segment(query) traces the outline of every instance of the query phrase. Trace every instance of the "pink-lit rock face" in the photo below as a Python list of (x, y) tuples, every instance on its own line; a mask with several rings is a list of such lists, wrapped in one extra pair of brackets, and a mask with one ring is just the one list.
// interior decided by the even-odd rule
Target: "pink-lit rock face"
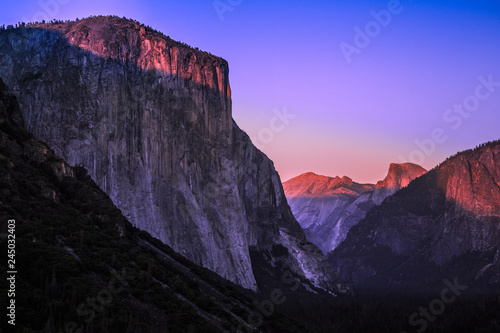
[(335, 177), (335, 178), (308, 173), (303, 174), (283, 183), (285, 194), (295, 216), (305, 231), (307, 238), (319, 247), (325, 254), (332, 250), (345, 239), (348, 231), (362, 219), (370, 208), (381, 203), (384, 199), (406, 186), (414, 179), (424, 174), (426, 170), (415, 164), (408, 163), (404, 164), (391, 164), (386, 178), (375, 185), (371, 184), (358, 184), (348, 177)]
[(192, 49), (161, 34), (147, 29), (136, 22), (119, 18), (96, 17), (75, 22), (56, 24), (34, 24), (29, 27), (40, 28), (60, 33), (70, 44), (99, 56), (133, 64), (144, 70), (155, 70), (166, 75), (177, 76), (211, 88), (226, 95), (225, 97), (230, 97), (230, 91), (228, 79), (228, 65), (226, 61), (220, 58), (201, 51)]
[(456, 213), (466, 214), (467, 212), (472, 213), (477, 216), (495, 216), (500, 217), (500, 146), (494, 147), (487, 147), (481, 150), (467, 152), (452, 159), (452, 163), (448, 163), (442, 167), (448, 178), (446, 184), (446, 199), (456, 203)]
[(374, 192), (373, 196), (373, 200), (376, 205), (380, 205), (385, 198), (393, 194), (402, 188), (407, 186), (413, 180), (426, 173), (427, 170), (418, 165), (411, 163), (398, 164), (392, 163), (390, 166), (388, 174), (384, 180), (377, 182)]
[(460, 276), (463, 283), (480, 285), (486, 288), (499, 284), (500, 276), (497, 268), (500, 263), (500, 140), (482, 145), (475, 149), (462, 152), (448, 159), (440, 165), (412, 182), (405, 188), (389, 197), (379, 206), (372, 209), (349, 233), (344, 242), (329, 255), (329, 260), (345, 279), (356, 284), (367, 286), (375, 286), (390, 285), (405, 288), (438, 285), (444, 276)]
[(354, 182), (348, 177), (335, 177), (335, 178), (319, 175), (309, 172), (296, 177), (284, 183), (285, 194), (287, 198), (300, 197), (317, 197), (334, 196), (342, 194), (353, 195), (358, 195), (364, 192), (372, 191), (374, 186), (369, 184), (359, 184)]
[[(39, 25), (0, 31), (0, 75), (18, 99), (25, 127), (38, 138), (46, 142), (71, 165), (83, 165), (95, 182), (108, 194), (115, 204), (134, 225), (148, 232), (191, 260), (246, 288), (257, 289), (259, 277), (254, 275), (252, 258), (259, 256), (272, 267), (279, 266), (309, 280), (313, 285), (336, 292), (343, 292), (342, 283), (327, 264), (318, 249), (305, 241), (304, 233), (294, 218), (286, 201), (280, 179), (271, 161), (253, 145), (250, 139), (232, 120), (228, 68), (224, 60), (171, 40), (132, 21), (111, 17), (97, 17), (69, 23)], [(276, 244), (285, 244), (286, 249), (278, 259), (268, 255)]]

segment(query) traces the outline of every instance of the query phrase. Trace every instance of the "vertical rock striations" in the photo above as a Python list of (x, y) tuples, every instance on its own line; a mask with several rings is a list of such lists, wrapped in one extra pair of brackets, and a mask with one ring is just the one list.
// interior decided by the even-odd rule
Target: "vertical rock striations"
[[(18, 98), (26, 128), (48, 144), (70, 164), (85, 166), (94, 180), (111, 198), (132, 223), (147, 231), (190, 259), (245, 287), (255, 289), (257, 285), (252, 269), (250, 249), (263, 253), (269, 252), (273, 244), (297, 243), (297, 250), (290, 251), (289, 268), (323, 288), (331, 288), (332, 282), (338, 282), (317, 253), (300, 244), (304, 242), (303, 232), (291, 213), (272, 162), (253, 146), (247, 135), (238, 128), (232, 119), (228, 67), (225, 60), (174, 41), (133, 21), (111, 17), (95, 17), (75, 22), (56, 24), (38, 24), (23, 28), (0, 31), (0, 74)], [(300, 264), (309, 257), (319, 264), (305, 272)]]

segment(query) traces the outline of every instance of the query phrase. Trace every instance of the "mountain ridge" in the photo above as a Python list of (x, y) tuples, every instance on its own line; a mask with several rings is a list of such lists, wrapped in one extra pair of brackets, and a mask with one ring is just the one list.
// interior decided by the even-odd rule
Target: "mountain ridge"
[[(18, 125), (18, 105), (0, 78), (0, 220), (0, 245), (7, 247), (7, 220), (15, 221), (16, 258), (16, 326), (19, 331), (34, 332), (180, 332), (234, 332), (240, 330), (252, 330), (258, 332), (284, 332), (309, 331), (304, 325), (283, 315), (277, 309), (258, 326), (250, 317), (261, 310), (257, 307), (259, 296), (224, 279), (207, 269), (194, 264), (151, 235), (132, 226), (110, 199), (91, 179), (84, 168), (70, 166), (56, 155), (51, 148)], [(3, 319), (0, 328), (11, 333), (12, 327)], [(8, 281), (4, 279), (0, 282), (2, 290), (8, 290)], [(7, 262), (1, 262), (0, 267), (7, 271)]]
[(412, 180), (424, 174), (426, 170), (416, 164), (410, 163), (399, 164), (391, 163), (385, 179), (375, 184), (361, 184), (354, 182), (348, 176), (336, 177), (321, 176), (310, 172), (295, 177), (283, 183), (285, 194), (295, 216), (305, 231), (307, 238), (318, 246), (325, 254), (332, 250), (344, 240), (350, 228), (359, 222), (372, 207), (379, 204), (386, 198), (405, 186)]
[(481, 285), (485, 288), (499, 283), (498, 272), (498, 254), (500, 250), (500, 188), (498, 184), (500, 180), (500, 141), (494, 141), (482, 145), (475, 149), (462, 152), (451, 157), (395, 194), (389, 197), (379, 206), (372, 209), (363, 220), (350, 230), (344, 242), (328, 256), (330, 262), (338, 269), (343, 277), (354, 284), (379, 288), (383, 285), (394, 288), (421, 288), (438, 285), (441, 278), (459, 276), (464, 283)]
[[(224, 60), (173, 42), (134, 23), (115, 18), (95, 17), (71, 23), (54, 23), (0, 31), (0, 74), (17, 97), (26, 129), (48, 144), (71, 165), (81, 165), (134, 225), (148, 232), (194, 262), (210, 269), (233, 282), (254, 290), (258, 288), (258, 278), (253, 275), (252, 259), (257, 255), (267, 259), (274, 265), (278, 263), (311, 282), (314, 286), (341, 293), (347, 290), (314, 246), (306, 242), (304, 234), (291, 212), (284, 195), (280, 179), (271, 161), (251, 143), (250, 139), (232, 120), (228, 65)], [(272, 247), (285, 242), (290, 250), (282, 257), (272, 257)], [(110, 40), (110, 31), (118, 38)]]

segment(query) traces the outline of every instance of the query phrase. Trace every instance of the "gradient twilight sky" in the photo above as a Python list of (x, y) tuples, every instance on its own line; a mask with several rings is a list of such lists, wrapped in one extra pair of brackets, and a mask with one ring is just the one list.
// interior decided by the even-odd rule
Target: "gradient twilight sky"
[[(391, 162), (414, 161), (429, 169), (454, 153), (500, 137), (500, 1), (467, 1), (405, 0), (397, 1), (361, 0), (357, 1), (183, 0), (108, 1), (104, 0), (28, 0), (2, 1), (0, 25), (45, 19), (73, 19), (96, 15), (117, 15), (136, 19), (178, 40), (224, 58), (229, 61), (233, 104), (233, 116), (239, 126), (249, 134), (255, 144), (272, 159), (283, 181), (308, 171), (330, 176), (346, 175), (359, 182), (376, 182), (384, 177)], [(378, 13), (389, 8), (393, 11), (389, 22), (383, 26), (375, 22), (372, 11)], [(461, 115), (453, 111), (454, 105), (466, 102), (471, 112), (464, 110)], [(351, 50), (357, 45), (356, 53), (346, 57), (340, 45)], [(489, 78), (498, 84), (484, 86), (478, 77)], [(368, 28), (369, 42), (355, 36)], [(429, 143), (435, 130), (439, 131), (433, 150)], [(421, 149), (416, 140), (426, 144)]]

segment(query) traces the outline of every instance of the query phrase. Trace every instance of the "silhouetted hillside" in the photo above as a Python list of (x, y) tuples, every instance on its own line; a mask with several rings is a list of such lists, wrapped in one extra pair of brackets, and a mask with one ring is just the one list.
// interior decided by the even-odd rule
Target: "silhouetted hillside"
[[(56, 156), (50, 148), (16, 125), (13, 117), (17, 104), (12, 96), (8, 95), (4, 84), (0, 80), (0, 194), (1, 248), (6, 249), (7, 220), (16, 219), (16, 252), (17, 276), (16, 295), (18, 332), (61, 332), (68, 327), (70, 332), (81, 326), (84, 332), (235, 332), (239, 326), (248, 327), (249, 315), (260, 312), (249, 292), (192, 263), (163, 243), (131, 225), (103, 192), (92, 181), (83, 167), (73, 168)], [(307, 331), (303, 325), (296, 326), (293, 321), (275, 311), (262, 325), (253, 326), (260, 332), (280, 332)], [(7, 280), (1, 279), (3, 296)], [(3, 260), (0, 265), (2, 271), (7, 271)]]

